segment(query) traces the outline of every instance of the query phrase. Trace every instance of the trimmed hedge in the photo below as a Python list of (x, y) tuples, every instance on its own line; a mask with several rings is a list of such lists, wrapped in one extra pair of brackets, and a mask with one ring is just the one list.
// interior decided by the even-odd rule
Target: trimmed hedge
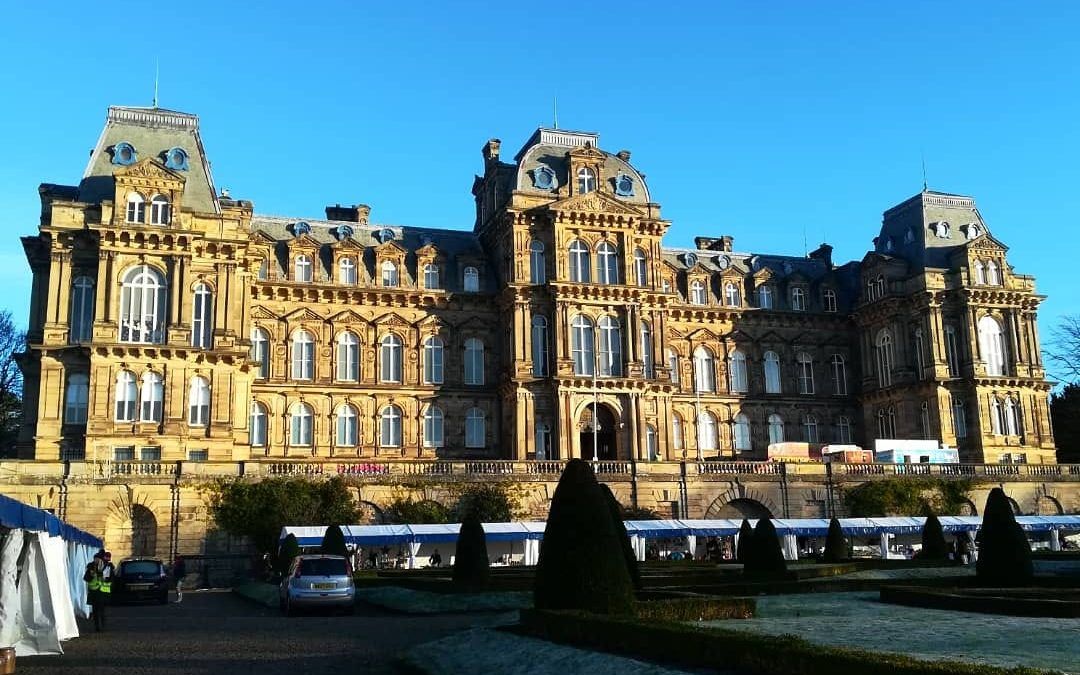
[(467, 591), (482, 591), (488, 586), (490, 568), (485, 534), (478, 513), (474, 510), (466, 515), (460, 529), (452, 575), (454, 585)]
[(921, 543), (922, 547), (918, 557), (925, 560), (945, 560), (948, 556), (948, 547), (940, 520), (931, 512), (927, 517), (921, 532)]
[(338, 525), (332, 525), (327, 528), (320, 546), (320, 551), (322, 554), (348, 557), (348, 551), (344, 535), (341, 529)]
[(640, 620), (681, 622), (682, 621), (699, 621), (729, 619), (752, 619), (756, 612), (756, 601), (752, 598), (729, 598), (685, 597), (659, 600), (638, 601), (634, 603), (634, 617)]
[(837, 563), (849, 557), (848, 545), (843, 533), (841, 525), (838, 519), (834, 517), (830, 521), (826, 538), (826, 542), (822, 558), (823, 562), (830, 563)]
[(979, 554), (976, 564), (976, 572), (980, 583), (1005, 587), (1026, 585), (1034, 575), (1030, 545), (1025, 534), (1017, 522), (1007, 497), (1001, 487), (992, 489), (987, 499), (981, 528), (977, 536)]
[(747, 519), (743, 519), (740, 528), (737, 542), (736, 559), (738, 563), (745, 565), (750, 557), (750, 552), (753, 547), (753, 538), (754, 530)]
[(279, 552), (277, 563), (277, 571), (279, 575), (283, 575), (287, 573), (293, 559), (300, 554), (300, 549), (297, 538), (291, 533), (286, 536), (281, 545)]
[(763, 518), (758, 521), (751, 539), (751, 545), (744, 568), (744, 574), (759, 576), (776, 576), (783, 575), (786, 571), (787, 565), (782, 553), (779, 538), (770, 518)]
[(933, 589), (891, 586), (880, 588), (879, 597), (882, 602), (916, 607), (1023, 617), (1080, 618), (1080, 601), (1049, 598), (1017, 597), (1008, 595), (1006, 591), (1002, 595), (967, 593), (962, 589)]
[(642, 590), (642, 583), (636, 555), (631, 545), (628, 533), (626, 529), (622, 514), (623, 510), (610, 488), (605, 484), (600, 483), (600, 487), (607, 501), (615, 531), (621, 543), (622, 553), (634, 590)]

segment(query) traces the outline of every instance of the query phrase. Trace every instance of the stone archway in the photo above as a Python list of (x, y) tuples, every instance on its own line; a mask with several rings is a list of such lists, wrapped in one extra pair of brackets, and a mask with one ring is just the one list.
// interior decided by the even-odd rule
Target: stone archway
[(134, 504), (131, 510), (131, 555), (138, 557), (152, 557), (156, 555), (158, 527), (157, 519), (151, 510), (142, 504)]
[(768, 518), (772, 517), (772, 513), (761, 503), (751, 499), (741, 498), (730, 501), (718, 509), (717, 518), (737, 520), (746, 519), (755, 519)]
[(1047, 516), (1056, 515), (1062, 515), (1064, 511), (1060, 503), (1056, 498), (1049, 495), (1043, 495), (1037, 498), (1035, 506), (1035, 515)]
[[(579, 444), (582, 459), (591, 460), (594, 456), (601, 461), (617, 460), (625, 454), (620, 452), (619, 443), (619, 429), (616, 415), (608, 405), (604, 403), (595, 404), (589, 403), (582, 411), (579, 421)], [(594, 441), (596, 449), (594, 454)]]
[(710, 519), (734, 519), (732, 520), (767, 518), (775, 517), (780, 511), (768, 496), (756, 490), (747, 488), (740, 484), (715, 499), (706, 510), (703, 518)]
[(154, 557), (160, 555), (157, 548), (159, 541), (159, 520), (152, 508), (152, 503), (146, 495), (136, 493), (129, 487), (110, 504), (105, 520), (104, 547), (112, 553), (114, 562), (126, 557), (139, 556)]

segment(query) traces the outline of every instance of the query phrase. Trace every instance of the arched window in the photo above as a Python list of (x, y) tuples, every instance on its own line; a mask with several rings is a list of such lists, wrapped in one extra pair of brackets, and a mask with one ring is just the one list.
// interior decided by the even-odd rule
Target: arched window
[(804, 441), (807, 443), (819, 443), (818, 423), (817, 418), (813, 415), (808, 414), (804, 416), (803, 423), (803, 431)]
[(298, 282), (311, 282), (313, 279), (313, 267), (311, 257), (307, 255), (302, 254), (297, 256), (294, 261), (294, 279)]
[(265, 405), (259, 402), (253, 402), (251, 407), (250, 420), (250, 433), (249, 438), (251, 447), (264, 447), (267, 445), (268, 433), (268, 423), (269, 417), (267, 409)]
[(542, 316), (535, 316), (532, 318), (531, 327), (532, 371), (534, 376), (541, 377), (548, 375), (548, 353), (547, 320)]
[(925, 343), (922, 329), (918, 328), (914, 330), (913, 339), (913, 348), (912, 348), (915, 372), (917, 379), (924, 379), (925, 375), (925, 366), (924, 357)]
[(606, 284), (615, 284), (619, 283), (618, 269), (618, 255), (616, 247), (607, 242), (602, 242), (597, 246), (598, 279), (599, 283)]
[(717, 424), (715, 416), (711, 413), (707, 411), (702, 411), (699, 416), (698, 421), (698, 448), (702, 451), (709, 451), (717, 449)]
[(885, 410), (885, 408), (879, 409), (877, 414), (878, 426), (878, 438), (890, 439), (895, 437), (895, 409), (891, 406)]
[(672, 443), (675, 450), (682, 450), (684, 447), (684, 442), (683, 423), (681, 417), (677, 414), (672, 414)]
[(644, 378), (655, 378), (653, 354), (653, 336), (650, 323), (646, 321), (640, 321), (640, 346)]
[(866, 291), (867, 291), (866, 297), (868, 302), (873, 302), (876, 298), (876, 283), (872, 280), (868, 280), (867, 285)]
[(380, 381), (398, 383), (402, 382), (402, 341), (395, 334), (388, 334), (380, 340)]
[(589, 318), (579, 314), (574, 317), (571, 326), (571, 348), (575, 375), (591, 376), (594, 372), (595, 362), (594, 346), (595, 342), (593, 324)]
[(931, 424), (929, 404), (924, 400), (920, 405), (920, 424), (922, 436), (923, 439), (931, 439)]
[(690, 286), (690, 303), (694, 305), (706, 305), (706, 292), (704, 284), (700, 281), (694, 280)]
[(259, 264), (257, 272), (257, 279), (261, 281), (268, 279), (269, 274), (269, 264), (267, 258), (263, 257), (259, 257)]
[(797, 311), (806, 311), (806, 293), (804, 289), (800, 287), (794, 287), (791, 292), (791, 309)]
[(749, 419), (745, 414), (740, 413), (734, 417), (733, 431), (734, 449), (737, 451), (747, 451), (751, 449), (751, 431)]
[(823, 306), (825, 312), (833, 313), (837, 312), (837, 300), (836, 291), (828, 289), (823, 292)]
[(989, 261), (987, 264), (986, 276), (988, 285), (1001, 285), (1002, 281), (998, 265), (993, 261)]
[(345, 404), (338, 407), (336, 415), (336, 432), (335, 445), (341, 447), (355, 447), (357, 444), (358, 432), (358, 418), (356, 410), (352, 405)]
[(622, 377), (622, 344), (621, 327), (617, 318), (605, 316), (600, 319), (599, 324), (600, 333), (599, 338), (599, 375), (603, 377)]
[(569, 247), (570, 279), (573, 282), (584, 283), (589, 283), (591, 280), (590, 256), (589, 249), (585, 243), (579, 240), (574, 240)]
[(655, 427), (651, 425), (646, 425), (646, 451), (648, 461), (655, 461), (658, 459), (657, 436), (657, 432)]
[(758, 300), (758, 307), (764, 309), (773, 309), (773, 294), (769, 285), (762, 285), (757, 288)]
[(730, 383), (731, 391), (737, 393), (744, 393), (748, 391), (748, 383), (746, 357), (743, 352), (737, 350), (731, 353), (730, 362)]
[(775, 413), (768, 416), (768, 432), (770, 444), (783, 443), (785, 435), (784, 430), (784, 422), (781, 416)]
[(953, 431), (957, 439), (966, 438), (967, 434), (966, 423), (966, 409), (963, 399), (956, 397), (952, 397), (952, 404)]
[(974, 275), (974, 283), (978, 285), (986, 285), (986, 277), (983, 265), (980, 261), (977, 260), (973, 262), (972, 267)]
[(992, 396), (990, 400), (990, 412), (992, 433), (995, 435), (1003, 435), (1005, 426), (1004, 419), (1004, 410), (999, 399)]
[(780, 362), (779, 357), (776, 352), (770, 351), (766, 351), (763, 358), (765, 381), (765, 389), (766, 393), (781, 393)]
[(345, 257), (340, 259), (338, 264), (339, 272), (339, 283), (347, 285), (355, 285), (357, 282), (357, 270), (356, 263), (351, 257)]
[(263, 329), (255, 326), (251, 333), (251, 343), (250, 358), (257, 366), (256, 375), (258, 378), (265, 379), (269, 377), (269, 338), (268, 333)]
[(636, 285), (643, 287), (648, 286), (648, 273), (647, 256), (644, 250), (638, 248), (634, 250), (633, 260), (634, 258), (635, 280)]
[(840, 416), (837, 421), (837, 442), (841, 444), (851, 444), (853, 441), (853, 434), (851, 421), (849, 417), (845, 416)]
[(139, 265), (127, 271), (123, 278), (121, 293), (120, 325), (120, 341), (130, 343), (162, 343), (164, 339), (165, 315), (167, 288), (163, 274), (148, 265)]
[(166, 196), (158, 194), (151, 199), (151, 204), (150, 223), (157, 225), (169, 225), (171, 217), (169, 200)]
[(960, 372), (959, 367), (960, 363), (959, 356), (959, 344), (956, 327), (952, 325), (947, 325), (944, 330), (945, 334), (946, 356), (950, 377), (958, 377)]
[(135, 375), (131, 371), (123, 370), (118, 373), (115, 390), (115, 421), (120, 422), (133, 422), (135, 418), (137, 395), (137, 387)]
[(87, 276), (79, 276), (72, 282), (72, 290), (70, 312), (70, 323), (69, 340), (72, 344), (91, 340), (92, 335), (92, 328), (94, 317), (94, 284), (93, 279)]
[(132, 193), (128, 195), (126, 214), (126, 220), (130, 223), (145, 223), (145, 218), (146, 204), (143, 196), (138, 193)]
[(395, 405), (388, 405), (382, 409), (380, 416), (380, 447), (400, 447), (402, 443), (402, 416), (401, 409)]
[(291, 372), (292, 380), (313, 380), (314, 338), (307, 330), (299, 330), (292, 337)]
[(468, 412), (466, 416), (465, 427), (465, 444), (466, 448), (482, 448), (486, 446), (485, 415), (483, 411), (479, 408), (473, 407)]
[(577, 172), (577, 178), (578, 194), (583, 194), (591, 192), (596, 189), (596, 181), (594, 172), (590, 169), (586, 167), (580, 167)]
[(423, 440), (423, 447), (438, 448), (444, 447), (445, 443), (444, 420), (444, 413), (438, 406), (428, 406), (424, 413)]
[(553, 458), (551, 450), (551, 434), (549, 425), (543, 422), (540, 422), (535, 425), (535, 459), (540, 460)]
[(469, 266), (464, 269), (463, 276), (463, 288), (465, 292), (479, 292), (479, 273), (477, 267)]
[(712, 353), (705, 346), (699, 346), (694, 352), (695, 391), (700, 392), (715, 392), (715, 371)]
[[(440, 288), (440, 278), (439, 269), (437, 265), (429, 263), (424, 266), (424, 285), (425, 289), (433, 290)], [(396, 267), (393, 272), (396, 276)], [(384, 286), (387, 285), (384, 281)]]
[(351, 332), (347, 331), (339, 334), (337, 341), (336, 366), (336, 379), (340, 381), (357, 381), (359, 373), (359, 341), (356, 335)]
[(984, 316), (978, 321), (978, 329), (980, 348), (987, 375), (996, 376), (1005, 375), (1006, 349), (1004, 332), (1001, 325), (994, 317)]
[(1006, 398), (1004, 406), (1005, 430), (1007, 435), (1014, 436), (1018, 436), (1023, 433), (1022, 424), (1019, 412), (1019, 406), (1013, 398)]
[(467, 385), (482, 385), (484, 382), (484, 344), (480, 339), (474, 338), (468, 338), (464, 344), (465, 355), (464, 362), (464, 383)]
[(530, 282), (533, 284), (544, 284), (546, 280), (545, 248), (543, 243), (537, 240), (533, 240), (530, 244)]
[(442, 384), (444, 381), (444, 342), (439, 336), (429, 336), (424, 343), (424, 384)]
[(881, 298), (885, 296), (886, 285), (884, 277), (882, 275), (878, 275), (876, 282), (876, 297)]
[(725, 302), (729, 307), (737, 307), (741, 306), (741, 295), (738, 287), (735, 283), (729, 282), (724, 286)]
[(847, 394), (846, 364), (843, 356), (839, 354), (835, 354), (831, 357), (830, 364), (831, 376), (834, 395), (842, 396)]
[(678, 353), (673, 349), (667, 349), (667, 357), (670, 380), (673, 384), (678, 384), (680, 380), (680, 365)]
[(189, 426), (207, 426), (209, 422), (210, 398), (210, 386), (207, 379), (200, 376), (195, 376), (191, 381), (189, 395), (189, 415), (188, 420)]
[(887, 329), (879, 332), (876, 342), (876, 360), (877, 378), (879, 387), (887, 387), (891, 385), (891, 380), (893, 357), (893, 342), (891, 333)]
[(381, 264), (381, 281), (383, 287), (397, 287), (399, 284), (399, 275), (397, 266), (393, 261), (387, 260)]
[(64, 424), (73, 425), (85, 425), (87, 421), (89, 384), (88, 375), (81, 373), (68, 374), (66, 386), (64, 416), (63, 420)]
[(140, 404), (140, 421), (161, 423), (163, 416), (163, 399), (164, 393), (163, 378), (156, 372), (146, 372), (141, 379)]
[(314, 418), (311, 406), (305, 403), (298, 402), (291, 407), (290, 414), (290, 445), (295, 446), (311, 446), (313, 441), (313, 422)]
[(796, 358), (798, 388), (799, 394), (814, 394), (815, 390), (813, 372), (813, 360), (811, 356), (804, 352), (800, 352)]
[(195, 287), (193, 301), (192, 328), (192, 346), (199, 349), (212, 349), (213, 323), (213, 297), (210, 287), (204, 283), (198, 283)]

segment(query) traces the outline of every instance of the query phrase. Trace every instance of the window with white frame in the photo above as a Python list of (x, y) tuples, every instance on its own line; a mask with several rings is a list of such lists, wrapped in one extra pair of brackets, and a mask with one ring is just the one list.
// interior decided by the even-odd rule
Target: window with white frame
[(735, 416), (733, 426), (733, 433), (734, 449), (737, 451), (747, 451), (751, 450), (751, 430), (749, 418), (744, 413), (740, 413)]
[(148, 462), (159, 462), (161, 459), (161, 446), (141, 446), (139, 452), (139, 461)]
[(732, 392), (739, 393), (744, 393), (748, 391), (747, 363), (745, 354), (739, 350), (735, 350), (730, 357), (730, 387)]
[(763, 366), (765, 378), (765, 389), (766, 393), (781, 393), (780, 360), (778, 354), (773, 351), (767, 351), (763, 356)]
[(819, 443), (818, 423), (817, 419), (814, 415), (808, 414), (804, 416), (803, 423), (803, 435), (805, 443)]
[(350, 257), (344, 257), (339, 260), (338, 266), (339, 270), (339, 283), (346, 285), (355, 285), (357, 282), (357, 269), (356, 262)]
[(163, 418), (163, 404), (164, 388), (162, 376), (154, 371), (144, 373), (141, 379), (140, 396), (140, 422), (160, 423)]
[(311, 257), (305, 254), (295, 256), (294, 265), (294, 280), (298, 282), (311, 282), (313, 279), (313, 266)]
[(359, 338), (350, 331), (340, 333), (337, 339), (336, 360), (336, 380), (345, 381), (353, 382), (359, 380)]
[(542, 316), (533, 316), (531, 323), (531, 340), (532, 362), (532, 372), (535, 377), (545, 377), (548, 373), (548, 336), (547, 338), (548, 327), (546, 318)]
[(1007, 435), (1014, 436), (1018, 436), (1022, 434), (1022, 426), (1019, 411), (1019, 407), (1014, 399), (1010, 397), (1005, 400), (1004, 407), (1005, 430)]
[(644, 250), (637, 248), (634, 252), (635, 282), (637, 286), (644, 287), (648, 286), (648, 267), (647, 256)]
[(402, 367), (403, 347), (401, 339), (394, 334), (387, 334), (380, 341), (380, 382), (402, 383)]
[(313, 441), (313, 425), (314, 417), (313, 410), (310, 405), (302, 402), (298, 402), (293, 404), (290, 410), (290, 445), (295, 446), (311, 446)]
[(300, 330), (293, 334), (291, 349), (291, 375), (293, 380), (313, 380), (314, 337), (307, 330)]
[(713, 356), (711, 352), (704, 346), (699, 346), (694, 352), (693, 361), (694, 359), (695, 391), (704, 393), (715, 392), (715, 370)]
[(474, 338), (468, 338), (464, 344), (464, 383), (467, 385), (482, 385), (484, 382), (484, 344), (480, 339)]
[(344, 404), (338, 407), (336, 414), (336, 424), (335, 445), (339, 447), (355, 447), (357, 444), (358, 432), (358, 417), (356, 409), (351, 404)]
[(846, 416), (840, 416), (837, 420), (837, 442), (840, 444), (849, 444), (853, 443), (853, 433), (852, 424), (850, 418)]
[(917, 327), (913, 335), (913, 357), (916, 376), (920, 380), (925, 378), (925, 363), (924, 358), (925, 342), (922, 329)]
[(967, 434), (966, 419), (966, 410), (964, 400), (954, 396), (951, 401), (952, 405), (952, 417), (954, 434), (958, 439), (962, 438), (966, 438)]
[(479, 292), (479, 272), (477, 268), (473, 266), (466, 266), (463, 272), (463, 288), (465, 292)]
[(120, 422), (133, 422), (135, 418), (137, 399), (137, 386), (135, 374), (130, 371), (122, 369), (117, 376), (115, 391), (115, 421)]
[(423, 446), (430, 448), (439, 448), (444, 447), (445, 443), (444, 420), (444, 413), (438, 406), (428, 406), (424, 413), (423, 422)]
[(978, 322), (978, 329), (980, 348), (987, 375), (996, 376), (1005, 376), (1006, 348), (1004, 331), (1001, 324), (994, 318), (990, 316), (983, 316)]
[(135, 450), (134, 446), (122, 446), (114, 448), (114, 455), (113, 460), (119, 462), (134, 461), (135, 457)]
[(380, 416), (380, 447), (400, 447), (402, 444), (402, 413), (400, 408), (395, 405), (388, 405), (382, 409)]
[(602, 284), (615, 284), (619, 283), (618, 269), (618, 252), (615, 246), (607, 242), (601, 242), (597, 247), (597, 260), (598, 282)]
[(670, 381), (674, 384), (679, 384), (680, 378), (680, 366), (678, 353), (673, 349), (667, 349), (667, 357)]
[(146, 217), (146, 204), (145, 199), (141, 194), (133, 192), (129, 194), (127, 201), (126, 216), (126, 221), (130, 223), (145, 223)]
[(648, 321), (640, 321), (640, 344), (641, 356), (643, 364), (643, 374), (645, 378), (655, 378), (653, 352), (653, 337), (651, 325)]
[(397, 287), (399, 284), (399, 274), (397, 265), (393, 261), (385, 260), (381, 265), (381, 285), (384, 287)]
[(974, 283), (978, 285), (986, 285), (986, 277), (984, 267), (981, 261), (976, 260), (972, 264)]
[(710, 412), (706, 411), (702, 411), (698, 418), (698, 448), (703, 451), (711, 451), (717, 449), (717, 426), (716, 417)]
[(922, 436), (923, 439), (931, 439), (931, 424), (929, 404), (924, 400), (920, 405), (920, 424)]
[(73, 373), (68, 375), (66, 385), (63, 423), (69, 425), (85, 425), (87, 421), (88, 410), (89, 377), (84, 373)]
[(252, 447), (263, 447), (267, 446), (269, 413), (267, 407), (262, 403), (257, 401), (252, 403), (250, 417), (250, 427), (249, 442)]
[(823, 293), (823, 306), (825, 312), (833, 313), (837, 312), (837, 296), (835, 291), (831, 289), (826, 289)]
[(577, 172), (577, 194), (583, 194), (591, 192), (596, 189), (596, 182), (595, 173), (590, 169), (586, 167), (580, 167)]
[(893, 342), (891, 333), (886, 329), (882, 329), (878, 334), (876, 342), (876, 360), (877, 378), (879, 387), (887, 387), (891, 385), (891, 381), (893, 357)]
[(188, 420), (189, 426), (203, 427), (208, 425), (209, 421), (210, 401), (210, 388), (209, 381), (200, 375), (191, 379), (189, 394), (189, 413)]
[(991, 260), (987, 264), (986, 268), (987, 283), (990, 285), (1001, 285), (1002, 281), (998, 264)]
[(158, 270), (147, 265), (139, 265), (130, 269), (124, 274), (121, 291), (120, 324), (120, 341), (128, 343), (152, 343), (159, 344), (164, 342), (167, 287), (164, 277)]
[(799, 394), (815, 394), (813, 371), (813, 360), (811, 356), (804, 352), (800, 352), (796, 358), (798, 388)]
[(780, 443), (784, 442), (785, 435), (784, 430), (784, 421), (780, 415), (773, 413), (768, 416), (768, 434), (770, 444)]
[(572, 282), (583, 283), (589, 283), (591, 280), (591, 265), (589, 248), (585, 243), (579, 240), (574, 240), (569, 246), (570, 279)]
[(263, 329), (255, 326), (251, 333), (251, 340), (250, 359), (257, 364), (256, 377), (263, 379), (269, 378), (269, 334)]
[(482, 448), (486, 446), (485, 435), (485, 414), (480, 408), (474, 407), (467, 412), (465, 423), (465, 444), (466, 448)]
[(195, 287), (193, 299), (192, 330), (191, 338), (193, 347), (200, 349), (212, 349), (213, 325), (213, 297), (210, 287), (204, 283), (198, 283)]
[(796, 287), (791, 290), (791, 309), (797, 311), (806, 311), (806, 291), (800, 287)]
[(554, 459), (551, 444), (552, 437), (549, 424), (542, 422), (538, 422), (535, 426), (534, 436), (535, 445), (534, 451), (536, 460)]
[(208, 449), (189, 449), (187, 455), (187, 462), (204, 462), (208, 461), (209, 457)]
[(950, 377), (958, 377), (960, 373), (959, 344), (956, 327), (952, 325), (947, 325), (944, 329), (945, 334), (946, 356), (949, 373)]
[(158, 194), (151, 199), (151, 204), (150, 223), (157, 225), (169, 225), (171, 217), (169, 200), (166, 196)]
[(741, 295), (738, 287), (735, 283), (730, 282), (726, 283), (724, 288), (725, 300), (726, 305), (730, 307), (737, 307), (741, 306)]
[(424, 384), (442, 384), (444, 381), (444, 342), (439, 336), (429, 336), (424, 343), (423, 365), (424, 371)]
[(599, 320), (599, 376), (604, 377), (622, 377), (622, 344), (621, 325), (617, 318), (605, 316)]
[(760, 285), (757, 290), (759, 308), (766, 309), (773, 309), (773, 295), (771, 287), (768, 285)]
[(259, 264), (257, 272), (257, 280), (264, 281), (269, 278), (269, 264), (266, 257), (259, 257)]
[(535, 284), (542, 284), (546, 283), (546, 272), (545, 249), (544, 245), (541, 241), (533, 240), (530, 244), (530, 283)]
[(891, 407), (879, 409), (877, 414), (878, 430), (878, 438), (890, 439), (895, 437), (895, 408)]
[(997, 436), (1004, 435), (1004, 411), (1000, 401), (997, 397), (991, 395), (990, 402), (990, 410), (992, 433)]
[(571, 326), (571, 349), (575, 375), (584, 376), (590, 376), (594, 374), (595, 360), (594, 349), (595, 343), (593, 322), (587, 317), (579, 314), (574, 317)]
[(69, 342), (74, 344), (91, 340), (92, 335), (92, 328), (94, 317), (94, 280), (88, 276), (79, 276), (72, 282), (72, 290), (70, 312), (70, 319)]
[[(440, 275), (438, 266), (429, 262), (424, 268), (424, 288), (431, 290), (440, 288)], [(394, 272), (396, 275), (396, 267)], [(385, 282), (383, 285), (387, 285)]]
[(830, 368), (834, 395), (842, 396), (847, 394), (846, 364), (844, 357), (839, 354), (835, 354), (831, 357), (830, 364)]
[(694, 305), (706, 305), (706, 290), (704, 284), (700, 281), (695, 280), (690, 283), (690, 303)]
[(673, 446), (676, 450), (680, 450), (684, 449), (684, 439), (682, 418), (677, 414), (672, 414), (672, 442)]

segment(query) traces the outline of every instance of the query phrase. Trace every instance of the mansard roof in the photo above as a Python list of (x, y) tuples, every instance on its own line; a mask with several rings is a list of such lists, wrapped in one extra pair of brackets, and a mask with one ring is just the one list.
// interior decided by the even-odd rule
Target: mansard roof
[(305, 236), (323, 245), (332, 245), (340, 240), (338, 228), (349, 227), (352, 231), (351, 240), (361, 247), (374, 248), (381, 245), (380, 234), (388, 229), (393, 235), (393, 240), (411, 254), (429, 244), (434, 244), (442, 255), (477, 258), (483, 258), (484, 252), (477, 237), (470, 231), (413, 227), (396, 225), (363, 224), (351, 222), (259, 215), (252, 216), (251, 227), (253, 232), (275, 241), (288, 241), (294, 239), (295, 224), (302, 222), (310, 225), (310, 230)]
[(884, 212), (880, 234), (874, 241), (874, 251), (905, 259), (917, 269), (928, 268), (951, 268), (952, 254), (973, 240), (990, 233), (972, 197), (926, 189)]
[[(595, 151), (602, 162), (602, 179), (607, 185), (607, 192), (615, 195), (619, 200), (637, 204), (646, 204), (650, 202), (650, 196), (644, 175), (631, 165), (629, 152), (610, 153), (599, 148), (599, 137), (596, 133), (544, 128), (538, 128), (514, 158), (517, 168), (515, 182), (509, 189), (541, 194), (553, 194), (556, 188), (577, 179), (570, 175), (570, 161), (569, 156), (571, 152), (582, 152), (588, 149)], [(535, 172), (542, 169), (553, 171), (555, 181), (552, 188), (541, 188), (536, 185)], [(621, 174), (632, 178), (632, 194), (617, 193), (614, 183)]]

